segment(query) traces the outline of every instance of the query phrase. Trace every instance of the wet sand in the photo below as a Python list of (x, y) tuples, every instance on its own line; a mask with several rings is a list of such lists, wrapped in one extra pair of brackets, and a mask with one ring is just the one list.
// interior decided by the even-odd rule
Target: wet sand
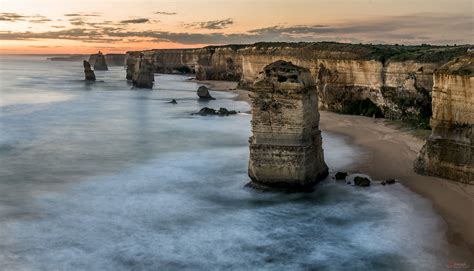
[(366, 117), (336, 114), (331, 112), (321, 111), (321, 129), (344, 136), (350, 142), (362, 148), (365, 153), (365, 158), (348, 170), (352, 172), (366, 173), (376, 180), (383, 180), (391, 178), (397, 179), (404, 185), (432, 202), (439, 213), (447, 222), (449, 230), (447, 237), (449, 241), (461, 247), (467, 246), (471, 253), (474, 254), (474, 186), (434, 177), (418, 175), (413, 171), (413, 162), (424, 142), (407, 131), (401, 131), (389, 126), (384, 119), (374, 119)]
[[(474, 186), (434, 177), (418, 175), (413, 171), (413, 161), (424, 143), (422, 139), (416, 137), (408, 131), (396, 129), (383, 119), (375, 119), (361, 116), (343, 115), (320, 110), (321, 118), (320, 124), (321, 130), (342, 136), (350, 143), (359, 147), (364, 154), (358, 162), (346, 169), (349, 173), (362, 173), (370, 175), (375, 180), (397, 179), (408, 188), (431, 201), (437, 211), (446, 222), (449, 230), (446, 234), (448, 241), (471, 255), (466, 255), (474, 260)], [(239, 95), (234, 99), (250, 102), (247, 90), (237, 90), (237, 82), (217, 81), (198, 81), (208, 85), (212, 91), (232, 91)]]

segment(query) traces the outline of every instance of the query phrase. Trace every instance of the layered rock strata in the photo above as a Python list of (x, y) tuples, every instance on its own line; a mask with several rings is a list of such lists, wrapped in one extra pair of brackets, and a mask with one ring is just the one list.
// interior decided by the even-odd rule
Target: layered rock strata
[[(233, 45), (195, 49), (152, 50), (142, 52), (154, 65), (154, 70), (161, 73), (194, 72), (198, 80), (227, 80), (240, 81), (240, 87), (251, 89), (259, 72), (266, 66), (278, 60), (284, 60), (309, 69), (314, 78), (320, 78), (324, 81), (319, 92), (320, 108), (332, 111), (355, 114), (370, 114), (374, 112), (393, 119), (428, 119), (431, 115), (431, 98), (430, 94), (433, 84), (433, 71), (455, 57), (465, 54), (467, 46), (450, 47), (432, 46), (417, 46), (363, 45), (320, 42), (322, 43), (259, 43), (251, 45)], [(360, 102), (373, 106), (374, 110), (367, 112), (358, 112)], [(134, 60), (138, 56), (137, 52), (127, 52), (127, 63), (133, 66)], [(325, 70), (324, 75), (320, 75), (321, 68)]]
[(91, 66), (89, 62), (85, 60), (83, 62), (85, 76), (85, 80), (88, 81), (95, 81), (96, 79), (94, 71), (91, 68)]
[(132, 75), (132, 82), (135, 87), (140, 88), (145, 88), (152, 89), (154, 82), (154, 76), (153, 65), (149, 60), (142, 56), (143, 57), (140, 57), (138, 61), (134, 67), (135, 69), (134, 73)]
[(474, 184), (474, 71), (474, 54), (470, 53), (456, 59), (443, 66), (435, 72), (434, 79), (434, 85), (432, 93), (433, 99), (433, 115), (431, 119), (432, 133), (420, 152), (415, 164), (415, 171), (422, 174), (436, 176), (465, 183)]
[(253, 90), (250, 96), (252, 104), (252, 135), (249, 139), (250, 147), (250, 155), (248, 173), (253, 185), (276, 188), (307, 188), (312, 186), (328, 174), (328, 169), (324, 161), (321, 133), (319, 127), (318, 98), (314, 80), (309, 70), (292, 64), (292, 62), (278, 61), (265, 67), (258, 77), (253, 86)]
[(99, 51), (98, 53), (90, 56), (90, 60), (92, 60), (92, 64), (94, 68), (94, 70), (108, 70), (108, 68), (106, 60), (104, 55)]

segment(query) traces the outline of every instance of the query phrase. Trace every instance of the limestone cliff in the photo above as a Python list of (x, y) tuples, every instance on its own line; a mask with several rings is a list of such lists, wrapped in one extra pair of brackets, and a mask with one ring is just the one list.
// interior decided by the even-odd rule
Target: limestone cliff
[(454, 60), (443, 66), (434, 73), (434, 85), (432, 93), (433, 99), (433, 115), (431, 121), (432, 133), (420, 153), (415, 163), (415, 169), (418, 173), (437, 176), (465, 183), (474, 184), (474, 80), (474, 54), (467, 54)]
[[(431, 91), (433, 84), (433, 72), (449, 60), (466, 52), (468, 47), (414, 46), (366, 45), (345, 44), (323, 42), (319, 43), (260, 43), (249, 45), (214, 46), (197, 49), (152, 50), (142, 52), (154, 65), (155, 72), (166, 73), (195, 73), (198, 80), (230, 80), (239, 81), (242, 88), (251, 88), (259, 72), (267, 65), (279, 60), (290, 61), (296, 65), (309, 69), (314, 78), (320, 78), (319, 106), (324, 109), (345, 113), (362, 114), (356, 110), (361, 102), (372, 104), (375, 112), (389, 118), (400, 119), (428, 119), (431, 115)], [(127, 52), (127, 63), (133, 64), (138, 52)], [(319, 74), (321, 68), (325, 71)]]
[(270, 187), (285, 188), (301, 188), (310, 187), (327, 175), (328, 169), (324, 161), (321, 133), (319, 127), (318, 98), (314, 80), (308, 70), (284, 61), (278, 61), (265, 67), (256, 80), (250, 97), (252, 102), (252, 136), (249, 140), (250, 145), (249, 176), (254, 184)]

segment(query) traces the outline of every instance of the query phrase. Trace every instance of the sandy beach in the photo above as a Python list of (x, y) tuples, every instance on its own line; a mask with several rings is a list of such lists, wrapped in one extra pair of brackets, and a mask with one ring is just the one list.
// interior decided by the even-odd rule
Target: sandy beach
[[(349, 143), (358, 146), (364, 153), (359, 161), (346, 169), (350, 173), (363, 173), (369, 175), (372, 179), (381, 181), (392, 178), (397, 180), (408, 188), (431, 201), (436, 210), (446, 222), (448, 226), (447, 239), (461, 250), (467, 251), (474, 256), (474, 186), (429, 176), (424, 176), (416, 174), (413, 169), (413, 162), (418, 152), (423, 146), (423, 140), (414, 136), (410, 131), (398, 129), (392, 126), (384, 119), (375, 119), (361, 116), (345, 115), (324, 111), (320, 111), (321, 119), (320, 124), (321, 130), (344, 137)], [(235, 99), (249, 102), (248, 91), (237, 89), (237, 83), (224, 81), (197, 81), (209, 86), (212, 91), (232, 91), (238, 95)]]

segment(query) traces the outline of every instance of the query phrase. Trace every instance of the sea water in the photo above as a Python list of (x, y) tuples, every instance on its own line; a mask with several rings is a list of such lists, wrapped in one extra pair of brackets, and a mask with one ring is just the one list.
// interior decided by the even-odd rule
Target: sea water
[[(380, 270), (444, 270), (449, 259), (444, 234), (446, 226), (427, 201), (398, 184), (390, 186), (374, 185), (368, 188), (358, 188), (328, 179), (319, 184), (313, 193), (296, 194), (262, 193), (245, 188), (247, 182), (248, 142), (251, 115), (243, 113), (227, 117), (191, 115), (204, 106), (249, 112), (249, 104), (233, 100), (234, 94), (226, 92), (212, 92), (216, 100), (204, 102), (198, 100), (195, 92), (199, 84), (177, 75), (156, 75), (154, 91), (136, 89), (126, 81), (124, 67), (110, 67), (110, 71), (96, 71), (97, 83), (84, 82), (82, 62), (50, 62), (43, 56), (1, 56), (0, 127), (0, 270)], [(339, 137), (323, 132), (324, 150), (328, 165), (332, 170), (343, 169), (363, 154)], [(167, 103), (174, 98), (179, 104)]]

